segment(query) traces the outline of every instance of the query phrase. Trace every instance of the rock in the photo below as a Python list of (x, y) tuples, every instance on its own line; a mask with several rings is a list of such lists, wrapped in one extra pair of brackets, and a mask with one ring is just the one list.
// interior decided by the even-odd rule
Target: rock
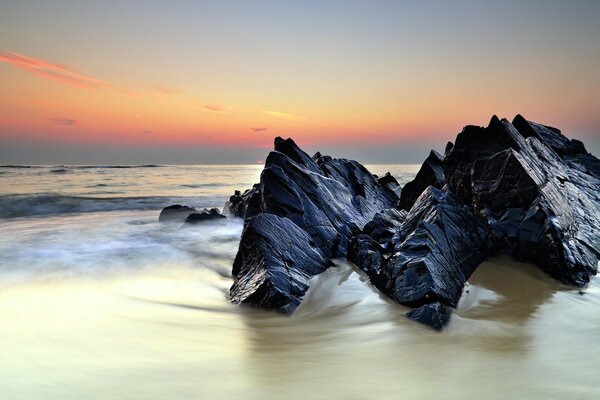
[[(417, 200), (415, 204), (387, 246), (382, 246), (374, 240), (359, 236), (350, 259), (366, 272), (372, 282), (377, 288), (396, 302), (413, 307), (419, 307), (427, 303), (438, 302), (448, 306), (455, 307), (462, 293), (462, 288), (473, 271), (487, 257), (489, 246), (489, 230), (485, 220), (457, 201), (451, 193), (439, 190), (430, 185)], [(376, 254), (387, 248), (389, 254)]]
[(275, 149), (267, 158), (260, 183), (243, 193), (236, 192), (225, 206), (231, 215), (245, 218), (245, 227), (233, 271), (235, 282), (230, 290), (233, 303), (248, 303), (289, 313), (299, 305), (312, 277), (328, 268), (333, 257), (346, 257), (365, 272), (375, 287), (396, 302), (416, 308), (407, 314), (409, 318), (439, 330), (446, 325), (469, 276), (485, 258), (498, 252), (506, 252), (521, 260), (530, 261), (561, 282), (583, 287), (597, 271), (600, 250), (600, 161), (586, 151), (581, 141), (567, 139), (558, 129), (528, 121), (520, 115), (511, 122), (494, 116), (487, 127), (466, 126), (453, 143), (449, 141), (443, 157), (432, 151), (413, 181), (404, 187), (399, 197), (399, 184), (389, 173), (380, 178), (371, 174), (358, 162), (316, 154), (311, 158), (290, 139), (275, 138)]
[(223, 208), (225, 214), (227, 214), (233, 217), (244, 218), (254, 216), (260, 212), (260, 184), (256, 184), (250, 189), (246, 190), (243, 194), (237, 189)]
[(600, 160), (587, 152), (583, 143), (574, 139), (569, 139), (564, 136), (559, 129), (528, 121), (519, 114), (513, 120), (512, 124), (521, 134), (525, 138), (532, 137), (536, 137), (543, 143), (551, 147), (561, 158), (565, 162), (571, 167), (579, 170), (600, 179)]
[(230, 299), (235, 304), (245, 303), (285, 313), (292, 313), (300, 303), (309, 287), (309, 278), (324, 271), (333, 264), (314, 243), (308, 234), (289, 219), (266, 213), (262, 213), (247, 220), (242, 235), (239, 248), (233, 267), (234, 283), (230, 291)]
[(450, 321), (451, 313), (451, 309), (438, 302), (427, 304), (412, 310), (406, 314), (407, 318), (428, 326), (439, 331)]
[[(431, 186), (440, 189), (445, 185), (445, 179), (443, 162), (443, 158), (440, 154), (433, 150), (432, 150), (418, 172), (414, 180), (406, 184), (402, 189), (401, 194), (401, 198), (399, 202), (398, 207), (407, 211), (411, 209), (416, 200), (427, 187)], [(451, 149), (451, 142), (447, 147), (447, 152), (449, 146)]]
[(288, 218), (307, 233), (327, 257), (345, 257), (349, 241), (378, 212), (384, 209), (393, 207), (399, 199), (399, 186), (394, 178), (387, 175), (378, 181), (365, 167), (355, 161), (343, 159), (335, 159), (318, 153), (312, 158), (305, 153), (290, 139), (285, 140), (278, 137), (275, 141), (275, 150), (268, 155), (259, 184), (242, 195), (238, 193), (231, 198), (226, 207), (232, 214), (248, 218), (261, 213), (269, 213)]
[(600, 253), (600, 182), (594, 175), (592, 163), (583, 164), (581, 168), (573, 166), (572, 157), (586, 150), (564, 137), (558, 130), (526, 121), (518, 115), (516, 120), (521, 130), (517, 130), (510, 122), (493, 117), (487, 128), (467, 127), (458, 136), (454, 147), (445, 159), (445, 170), (449, 188), (457, 197), (474, 211), (485, 215), (494, 232), (496, 247), (503, 245), (518, 259), (533, 262), (546, 272), (560, 281), (583, 287), (596, 272)]
[(211, 210), (205, 209), (201, 212), (197, 213), (193, 213), (187, 216), (185, 220), (185, 224), (195, 224), (208, 221), (212, 221), (226, 218), (226, 216), (220, 213), (219, 209), (213, 207)]
[(398, 210), (393, 208), (383, 210), (375, 214), (372, 220), (370, 221), (364, 226), (363, 233), (369, 236), (381, 245), (386, 246), (391, 240), (395, 233), (406, 219), (407, 213), (405, 210)]
[(275, 141), (275, 150), (268, 155), (259, 184), (242, 194), (237, 191), (225, 206), (231, 214), (245, 218), (245, 228), (233, 270), (236, 280), (229, 293), (234, 303), (247, 302), (263, 307), (290, 313), (298, 306), (309, 284), (308, 279), (331, 265), (330, 257), (346, 257), (350, 241), (379, 211), (393, 207), (399, 199), (399, 186), (396, 180), (388, 174), (379, 180), (357, 162), (344, 159), (335, 159), (317, 153), (312, 159), (290, 139), (285, 140), (278, 137)]
[(198, 212), (196, 209), (183, 205), (172, 205), (167, 207), (163, 208), (159, 216), (159, 222), (175, 221), (179, 222), (183, 222), (190, 214)]

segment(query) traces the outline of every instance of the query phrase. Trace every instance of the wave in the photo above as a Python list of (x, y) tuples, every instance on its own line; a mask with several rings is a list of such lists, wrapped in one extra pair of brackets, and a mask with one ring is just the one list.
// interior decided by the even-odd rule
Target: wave
[(184, 204), (194, 207), (210, 207), (221, 202), (221, 198), (204, 196), (182, 197), (158, 196), (136, 197), (83, 197), (63, 195), (51, 193), (43, 193), (31, 195), (27, 194), (9, 195), (0, 196), (0, 218), (9, 218), (50, 215), (125, 210), (159, 210), (166, 206), (174, 204)]
[(54, 166), (34, 165), (16, 165), (8, 164), (6, 165), (0, 165), (0, 168), (21, 169), (43, 168), (64, 169), (112, 169), (110, 168), (119, 169), (144, 168), (158, 168), (162, 167), (164, 166), (155, 164), (133, 165), (58, 165)]
[(59, 166), (64, 168), (81, 169), (121, 169), (144, 168), (159, 168), (163, 166), (155, 164), (146, 164), (144, 165), (92, 165), (70, 166)]
[(33, 165), (13, 165), (9, 164), (7, 165), (0, 165), (0, 168), (22, 169), (40, 168), (44, 168), (43, 166)]

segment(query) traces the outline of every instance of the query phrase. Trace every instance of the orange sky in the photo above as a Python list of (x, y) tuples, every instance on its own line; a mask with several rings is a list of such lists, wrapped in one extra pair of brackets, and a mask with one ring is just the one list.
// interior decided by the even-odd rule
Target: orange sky
[[(198, 149), (197, 156), (182, 155), (181, 163), (219, 162), (213, 155), (221, 151), (226, 162), (237, 160), (226, 155), (228, 149), (247, 150), (250, 158), (240, 157), (239, 162), (254, 160), (271, 147), (273, 136), (289, 136), (310, 149), (344, 149), (359, 158), (363, 149), (371, 162), (418, 162), (428, 147), (442, 148), (466, 124), (485, 124), (493, 113), (510, 118), (518, 112), (533, 120), (560, 127), (568, 136), (582, 138), (597, 155), (600, 117), (600, 27), (597, 23), (600, 7), (583, 2), (567, 8), (546, 2), (524, 6), (517, 3), (501, 8), (464, 3), (456, 7), (404, 5), (397, 3), (341, 2), (282, 5), (275, 2), (239, 3), (170, 4), (146, 2), (142, 11), (133, 3), (112, 7), (66, 2), (26, 2), (0, 7), (0, 140), (5, 150), (0, 155), (9, 162), (34, 163), (52, 159), (39, 156), (63, 145), (94, 159), (103, 159), (93, 149), (117, 148), (122, 152), (126, 149)], [(403, 158), (395, 160), (390, 148), (396, 146)]]

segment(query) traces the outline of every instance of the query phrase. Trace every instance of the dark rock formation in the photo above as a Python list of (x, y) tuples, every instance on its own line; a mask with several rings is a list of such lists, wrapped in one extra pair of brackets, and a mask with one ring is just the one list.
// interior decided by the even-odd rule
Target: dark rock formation
[(256, 184), (250, 189), (246, 190), (243, 194), (238, 190), (236, 190), (224, 207), (224, 214), (228, 214), (233, 217), (244, 218), (254, 216), (260, 212), (260, 184)]
[[(264, 275), (266, 271), (278, 270), (281, 265), (286, 265), (292, 276), (311, 276), (330, 263), (329, 258), (346, 256), (349, 242), (377, 212), (394, 206), (399, 199), (399, 184), (390, 174), (378, 179), (357, 162), (344, 159), (335, 159), (318, 153), (312, 158), (305, 153), (290, 139), (275, 138), (275, 150), (268, 155), (259, 184), (242, 194), (237, 192), (224, 207), (233, 215), (245, 218), (246, 224), (255, 221), (242, 237), (234, 269), (236, 279), (231, 291), (232, 300), (239, 302), (240, 292), (251, 303), (265, 307), (288, 311), (295, 309), (308, 285), (308, 280), (302, 285), (294, 283), (293, 288), (303, 287), (302, 291), (289, 292), (289, 285), (281, 285), (287, 281), (269, 279), (270, 293), (277, 292), (277, 304), (269, 307), (266, 300), (256, 301), (257, 297), (264, 298), (263, 294), (251, 294), (263, 287), (253, 283), (248, 287), (248, 273)], [(327, 264), (317, 257), (318, 263), (312, 266), (309, 261), (292, 263), (281, 261), (282, 253), (272, 250), (283, 244), (276, 242), (288, 240), (286, 231), (292, 226), (296, 228), (293, 232), (297, 237), (290, 242), (296, 246), (307, 240), (326, 258)], [(274, 252), (267, 257), (264, 253), (260, 262), (238, 254), (256, 246), (257, 237), (263, 244), (260, 251), (265, 253)], [(266, 214), (285, 217), (285, 229), (279, 229), (284, 222), (270, 218), (266, 224), (265, 217), (254, 220)], [(296, 256), (301, 257), (306, 249), (298, 249)], [(298, 236), (298, 230), (308, 235), (308, 239)], [(277, 229), (281, 236), (274, 235), (271, 229)], [(240, 276), (236, 271), (250, 271)]]
[(443, 157), (438, 153), (436, 151), (432, 150), (418, 172), (414, 180), (406, 184), (402, 189), (401, 194), (401, 198), (399, 202), (398, 207), (407, 211), (411, 209), (417, 199), (424, 190), (430, 186), (440, 189), (445, 185), (445, 179), (443, 161)]
[(230, 291), (231, 301), (236, 304), (245, 303), (286, 313), (292, 312), (300, 303), (309, 286), (309, 278), (322, 272), (332, 265), (331, 261), (321, 252), (307, 233), (288, 219), (266, 213), (262, 213), (247, 220), (243, 231), (239, 250), (234, 262), (233, 271), (235, 281)]
[(195, 209), (184, 205), (172, 205), (167, 207), (163, 208), (159, 216), (159, 222), (165, 222), (170, 221), (183, 222), (190, 214), (199, 212)]
[(195, 224), (203, 222), (210, 221), (218, 220), (226, 218), (226, 216), (220, 213), (219, 209), (215, 208), (209, 209), (205, 209), (201, 212), (197, 212), (195, 213), (189, 214), (185, 220), (185, 224)]
[(360, 164), (355, 161), (343, 159), (335, 159), (317, 153), (313, 159), (297, 147), (291, 139), (284, 140), (278, 137), (275, 141), (275, 150), (268, 155), (259, 184), (243, 194), (236, 193), (225, 206), (232, 215), (248, 218), (261, 213), (267, 213), (287, 217), (299, 227), (307, 232), (327, 257), (345, 257), (349, 240), (378, 212), (384, 209), (393, 207), (399, 199), (399, 186), (396, 180), (390, 175), (377, 179)]
[(466, 280), (483, 260), (496, 252), (507, 252), (519, 259), (533, 262), (550, 275), (569, 284), (583, 287), (596, 272), (600, 255), (600, 161), (586, 151), (581, 142), (565, 138), (559, 130), (516, 117), (512, 123), (494, 116), (487, 127), (467, 126), (446, 148), (444, 157), (432, 151), (413, 181), (405, 186), (399, 199), (399, 185), (392, 176), (376, 177), (355, 161), (336, 159), (318, 153), (312, 158), (298, 148), (292, 140), (275, 139), (275, 150), (269, 154), (259, 183), (243, 194), (236, 192), (225, 207), (231, 215), (245, 218), (245, 228), (234, 266), (235, 282), (231, 290), (232, 301), (249, 303), (286, 312), (296, 309), (306, 291), (310, 277), (328, 268), (331, 257), (346, 257), (367, 273), (374, 286), (396, 302), (417, 308), (407, 314), (409, 318), (440, 330), (449, 320), (452, 307), (456, 306)]
[(420, 196), (388, 244), (378, 244), (376, 238), (364, 234), (357, 237), (357, 245), (352, 247), (350, 259), (366, 272), (374, 285), (393, 300), (401, 304), (416, 307), (433, 302), (440, 302), (448, 306), (455, 307), (461, 295), (464, 284), (475, 269), (486, 257), (488, 250), (488, 228), (485, 220), (457, 201), (452, 194), (429, 186)]
[(586, 153), (584, 147), (564, 137), (559, 130), (528, 122), (518, 115), (516, 120), (521, 132), (508, 121), (494, 117), (487, 128), (467, 127), (458, 135), (455, 146), (445, 159), (445, 166), (448, 186), (462, 202), (469, 205), (472, 210), (486, 216), (493, 230), (497, 247), (504, 247), (516, 258), (533, 262), (549, 274), (565, 283), (584, 286), (596, 272), (600, 251), (600, 182), (593, 174), (593, 164), (581, 163), (582, 168), (575, 167), (573, 160), (578, 155), (586, 159), (594, 157)]

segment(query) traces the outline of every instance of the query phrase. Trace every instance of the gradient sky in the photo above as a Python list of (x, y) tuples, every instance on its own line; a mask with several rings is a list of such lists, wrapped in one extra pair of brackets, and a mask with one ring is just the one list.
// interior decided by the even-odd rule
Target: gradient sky
[(421, 163), (430, 148), (442, 149), (467, 124), (485, 125), (493, 114), (511, 119), (516, 114), (561, 129), (567, 136), (582, 139), (590, 152), (600, 156), (600, 1), (464, 1), (460, 2), (344, 1), (0, 1), (0, 164), (26, 164), (255, 163), (265, 158), (275, 136), (292, 137), (303, 147), (370, 163)]

